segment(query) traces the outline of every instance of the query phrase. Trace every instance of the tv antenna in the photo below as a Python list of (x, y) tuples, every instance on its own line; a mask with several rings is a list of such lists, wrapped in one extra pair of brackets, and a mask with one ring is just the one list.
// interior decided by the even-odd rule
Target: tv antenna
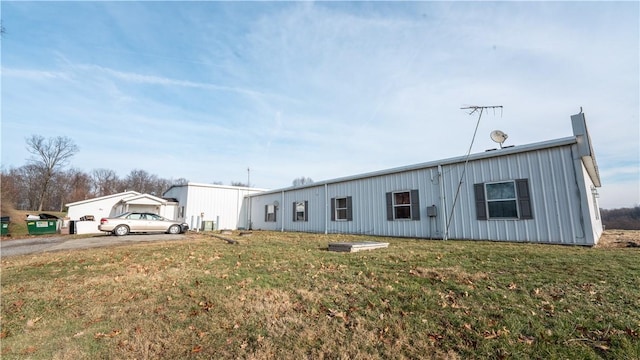
[(500, 148), (502, 149), (503, 147), (502, 143), (503, 144), (506, 140), (508, 137), (508, 135), (500, 130), (495, 130), (490, 133), (490, 138), (495, 142), (500, 144)]
[(446, 221), (446, 226), (444, 232), (443, 240), (447, 240), (448, 236), (448, 231), (450, 226), (454, 211), (460, 191), (461, 186), (465, 175), (468, 162), (471, 150), (475, 140), (480, 121), (485, 110), (493, 110), (495, 115), (496, 110), (500, 110), (501, 116), (502, 114), (503, 106), (499, 105), (485, 106), (472, 106), (464, 106), (460, 108), (463, 110), (469, 110), (468, 114), (471, 115), (478, 112), (478, 117), (472, 139), (467, 152), (462, 173), (461, 174), (449, 217)]

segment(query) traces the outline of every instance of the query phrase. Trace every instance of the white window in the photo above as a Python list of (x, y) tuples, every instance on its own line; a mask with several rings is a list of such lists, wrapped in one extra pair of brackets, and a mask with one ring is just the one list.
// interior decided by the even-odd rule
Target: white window
[(276, 222), (276, 209), (275, 205), (271, 205), (266, 205), (265, 208), (265, 222)]
[(533, 208), (531, 202), (531, 198), (528, 179), (519, 179), (506, 181), (474, 184), (475, 199), (476, 207), (476, 215), (478, 220), (503, 219), (533, 219)]
[(420, 220), (420, 211), (418, 190), (411, 190), (409, 191), (402, 191), (390, 192), (386, 194), (387, 216), (387, 220), (391, 221), (396, 220)]
[(506, 181), (508, 182), (489, 183), (485, 184), (487, 205), (489, 218), (518, 218), (518, 210), (515, 183), (514, 181)]
[(298, 202), (293, 202), (293, 220), (294, 222), (299, 221), (307, 221), (308, 219), (307, 209), (308, 201), (296, 201)]
[(411, 219), (411, 198), (409, 190), (404, 192), (399, 192), (393, 193), (393, 207), (394, 219)]
[(346, 197), (339, 197), (331, 199), (331, 221), (351, 221), (353, 218), (352, 201), (352, 197), (348, 196)]

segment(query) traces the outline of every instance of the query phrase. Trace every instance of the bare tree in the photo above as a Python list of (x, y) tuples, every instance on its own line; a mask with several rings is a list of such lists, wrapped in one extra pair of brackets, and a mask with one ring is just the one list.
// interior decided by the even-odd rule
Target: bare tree
[(126, 186), (126, 190), (131, 190), (136, 191), (142, 193), (152, 193), (154, 188), (154, 184), (157, 180), (157, 176), (150, 174), (146, 171), (141, 169), (134, 169), (127, 176), (124, 181)]
[(23, 185), (22, 187), (23, 182), (19, 169), (15, 168), (2, 168), (0, 182), (1, 183), (0, 190), (1, 195), (0, 199), (4, 209), (4, 204), (12, 204), (17, 209), (22, 209), (18, 206), (22, 205), (20, 202), (24, 200)]
[(40, 183), (38, 207), (38, 211), (42, 211), (43, 206), (49, 189), (49, 185), (56, 172), (66, 165), (70, 158), (80, 150), (70, 138), (59, 136), (46, 139), (39, 135), (33, 135), (26, 139), (27, 147), (28, 152), (33, 155), (29, 160), (32, 164), (40, 169), (42, 176)]
[(69, 169), (69, 170), (57, 173), (52, 180), (52, 184), (48, 200), (45, 204), (45, 209), (56, 209), (59, 211), (64, 211), (64, 207), (66, 203), (79, 201), (88, 199), (93, 197), (92, 188), (92, 179), (89, 175), (78, 169)]
[(188, 179), (183, 178), (179, 178), (177, 179), (170, 179), (171, 186), (187, 185), (189, 181)]
[(243, 182), (239, 181), (233, 181), (229, 184), (231, 184), (231, 186), (244, 187), (248, 187), (248, 185)]
[(93, 191), (94, 195), (98, 197), (114, 194), (118, 192), (121, 182), (117, 175), (115, 171), (108, 169), (98, 168), (100, 169), (94, 169), (91, 174)]
[(313, 181), (311, 178), (302, 176), (302, 177), (294, 179), (292, 183), (293, 186), (300, 186), (313, 183)]
[(28, 164), (17, 168), (12, 168), (7, 171), (3, 171), (2, 176), (2, 201), (8, 201), (14, 204), (16, 210), (34, 210), (37, 206), (40, 183), (42, 176), (41, 168), (35, 165)]

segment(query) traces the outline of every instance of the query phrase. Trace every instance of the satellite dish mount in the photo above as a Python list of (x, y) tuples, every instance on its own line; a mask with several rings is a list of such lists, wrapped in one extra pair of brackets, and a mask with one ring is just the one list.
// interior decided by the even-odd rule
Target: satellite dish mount
[(500, 148), (502, 149), (503, 148), (502, 144), (505, 142), (508, 137), (508, 135), (500, 130), (495, 130), (491, 132), (490, 136), (493, 141), (500, 144)]

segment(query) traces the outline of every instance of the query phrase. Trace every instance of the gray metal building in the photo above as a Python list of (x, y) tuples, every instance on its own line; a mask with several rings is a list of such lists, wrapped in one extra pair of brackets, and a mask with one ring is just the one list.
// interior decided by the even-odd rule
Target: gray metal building
[(245, 205), (249, 211), (247, 218), (239, 220), (253, 229), (326, 233), (364, 234), (399, 237), (446, 239), (464, 239), (586, 245), (595, 245), (603, 231), (599, 210), (597, 188), (601, 186), (598, 170), (584, 116), (582, 113), (571, 116), (573, 136), (533, 144), (510, 147), (459, 157), (324, 181), (298, 187), (292, 187), (250, 194), (245, 199)]

